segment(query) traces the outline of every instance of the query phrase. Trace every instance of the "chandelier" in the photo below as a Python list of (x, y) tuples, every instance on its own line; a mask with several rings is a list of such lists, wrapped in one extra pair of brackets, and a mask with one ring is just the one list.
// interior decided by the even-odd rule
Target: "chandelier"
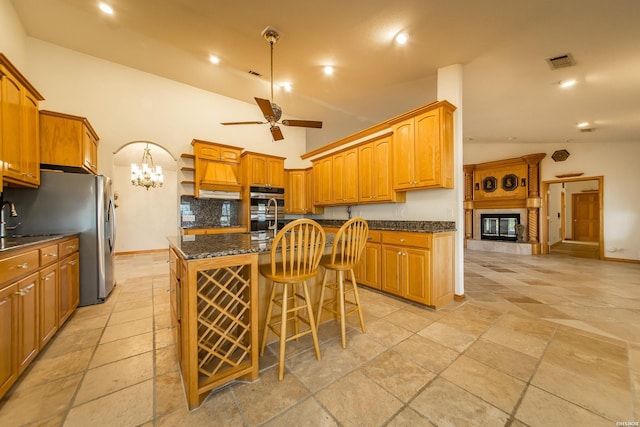
[(140, 165), (133, 163), (131, 165), (131, 182), (133, 186), (144, 186), (147, 190), (150, 188), (162, 187), (164, 179), (161, 166), (154, 166), (148, 143), (143, 152), (142, 160)]

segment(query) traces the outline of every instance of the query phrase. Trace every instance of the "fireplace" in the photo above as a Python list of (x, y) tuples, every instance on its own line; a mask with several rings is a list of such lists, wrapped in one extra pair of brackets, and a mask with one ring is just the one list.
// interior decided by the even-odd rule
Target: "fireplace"
[(520, 214), (516, 213), (510, 213), (498, 214), (493, 213), (489, 214), (481, 214), (481, 239), (486, 240), (517, 241), (517, 234), (516, 229), (518, 224), (520, 224)]

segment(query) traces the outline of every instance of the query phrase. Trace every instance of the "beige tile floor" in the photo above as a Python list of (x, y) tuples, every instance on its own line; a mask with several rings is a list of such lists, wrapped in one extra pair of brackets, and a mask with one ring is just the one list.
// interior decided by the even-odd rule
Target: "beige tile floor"
[(322, 361), (315, 360), (309, 340), (289, 344), (284, 381), (277, 382), (277, 360), (271, 347), (261, 361), (261, 378), (253, 383), (235, 383), (211, 394), (197, 411), (188, 412), (174, 353), (169, 316), (167, 256), (163, 254), (123, 256), (117, 258), (118, 286), (105, 304), (80, 308), (0, 403), (0, 425), (75, 426), (259, 426), (379, 426), (466, 425), (557, 426), (561, 425), (612, 426), (617, 422), (640, 420), (640, 265), (592, 260), (561, 255), (516, 258), (492, 253), (467, 251), (465, 263), (466, 301), (454, 303), (436, 312), (418, 307), (363, 288), (362, 293), (368, 331), (362, 335), (354, 317), (350, 322), (347, 350), (341, 349), (338, 329), (332, 321), (320, 327)]

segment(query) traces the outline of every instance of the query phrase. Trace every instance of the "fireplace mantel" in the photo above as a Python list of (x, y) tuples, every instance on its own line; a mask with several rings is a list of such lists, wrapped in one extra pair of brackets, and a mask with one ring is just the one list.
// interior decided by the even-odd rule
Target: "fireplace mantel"
[(465, 216), (465, 244), (470, 240), (479, 240), (480, 236), (474, 236), (474, 210), (526, 209), (527, 226), (525, 240), (531, 247), (531, 254), (540, 254), (541, 248), (538, 238), (540, 230), (539, 219), (539, 213), (541, 205), (540, 188), (540, 162), (547, 154), (537, 153), (520, 157), (500, 160), (478, 164), (464, 165), (465, 187), (465, 198), (464, 202)]

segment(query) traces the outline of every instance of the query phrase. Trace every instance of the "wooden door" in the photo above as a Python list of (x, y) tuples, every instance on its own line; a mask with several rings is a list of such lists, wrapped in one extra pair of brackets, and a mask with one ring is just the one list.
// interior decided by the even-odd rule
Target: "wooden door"
[(23, 130), (22, 165), (24, 182), (37, 187), (40, 183), (40, 160), (39, 137), (39, 123), (38, 100), (25, 90), (23, 101), (23, 120), (22, 124)]
[(306, 189), (305, 182), (305, 170), (292, 170), (288, 172), (288, 188), (285, 193), (286, 199), (289, 199), (289, 213), (300, 214), (306, 213), (306, 200), (305, 193)]
[(257, 156), (251, 156), (249, 159), (250, 181), (249, 183), (255, 185), (267, 185), (267, 162), (266, 158)]
[(573, 223), (572, 236), (574, 241), (591, 242), (599, 242), (599, 226), (600, 222), (599, 201), (599, 192), (590, 192), (588, 193), (574, 193), (572, 196), (572, 207)]
[(284, 160), (279, 159), (266, 158), (267, 172), (267, 184), (273, 187), (284, 187)]
[(366, 203), (372, 201), (374, 194), (373, 186), (374, 182), (374, 150), (372, 142), (358, 147), (358, 158), (359, 164), (358, 179), (359, 201)]
[(17, 284), (13, 284), (0, 290), (0, 397), (4, 394), (14, 382), (17, 375), (17, 367), (15, 362), (15, 358), (17, 341), (17, 321), (16, 323), (17, 312), (15, 302), (16, 298)]
[(404, 296), (408, 299), (428, 305), (430, 304), (429, 295), (427, 286), (428, 280), (428, 270), (430, 253), (427, 249), (413, 248), (405, 248), (402, 255), (406, 265), (406, 270), (404, 280)]
[(86, 127), (84, 127), (83, 144), (83, 162), (85, 167), (90, 171), (97, 174), (97, 142)]
[(39, 322), (40, 332), (39, 336), (40, 342), (40, 348), (43, 348), (53, 336), (58, 329), (58, 290), (57, 275), (58, 265), (55, 264), (44, 269), (40, 272), (39, 295)]
[(39, 350), (39, 338), (38, 289), (39, 273), (35, 273), (18, 282), (18, 373), (22, 372), (36, 356)]
[(22, 181), (22, 139), (21, 135), (22, 131), (22, 116), (21, 112), (22, 86), (11, 75), (4, 75), (2, 78), (2, 126), (1, 128), (3, 145), (2, 160), (4, 164), (4, 178), (14, 181)]
[(414, 131), (413, 118), (394, 126), (393, 129), (393, 180), (395, 189), (405, 189), (414, 187), (414, 164), (415, 160), (414, 145)]
[(319, 160), (313, 164), (313, 173), (314, 191), (315, 205), (329, 205), (333, 203), (333, 164), (332, 157), (327, 157), (327, 158)]
[(345, 176), (345, 152), (334, 155), (332, 159), (333, 199), (332, 202), (338, 204), (345, 202), (345, 188), (344, 184)]
[(381, 289), (381, 280), (380, 276), (381, 268), (380, 261), (381, 263), (381, 245), (378, 243), (367, 243), (363, 251), (358, 269), (358, 282), (377, 289)]
[(62, 325), (71, 314), (72, 310), (70, 302), (72, 298), (71, 298), (73, 274), (69, 260), (71, 259), (67, 258), (59, 263), (59, 289), (58, 310), (59, 324)]
[(426, 186), (437, 186), (440, 182), (440, 134), (439, 130), (440, 120), (439, 108), (415, 117), (415, 158), (416, 170), (415, 175), (416, 185), (421, 187)]
[(381, 290), (400, 296), (402, 296), (402, 282), (403, 266), (402, 248), (396, 246), (382, 245), (382, 273)]
[(391, 201), (393, 198), (393, 193), (390, 163), (392, 158), (391, 145), (391, 141), (390, 137), (382, 140), (376, 141), (372, 144), (373, 148), (373, 191), (374, 199), (378, 201)]
[(344, 166), (342, 179), (344, 202), (350, 204), (354, 204), (358, 203), (358, 175), (359, 171), (358, 164), (358, 151), (355, 147), (354, 149), (348, 150), (344, 152)]

